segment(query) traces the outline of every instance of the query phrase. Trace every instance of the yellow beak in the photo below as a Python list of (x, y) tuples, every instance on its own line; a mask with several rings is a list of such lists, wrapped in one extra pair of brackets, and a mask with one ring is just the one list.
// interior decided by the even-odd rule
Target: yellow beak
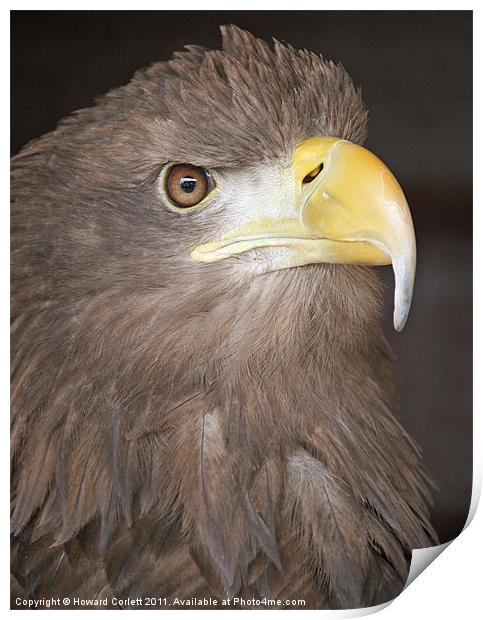
[(399, 332), (403, 329), (410, 309), (416, 265), (416, 244), (411, 216), (404, 194), (392, 173), (374, 154), (362, 147), (338, 138), (328, 137), (314, 137), (306, 140), (296, 148), (292, 164), (295, 192), (293, 207), (278, 210), (276, 214), (267, 215), (259, 212), (217, 241), (198, 246), (191, 254), (194, 259), (205, 262), (212, 262), (255, 248), (273, 246), (285, 248), (284, 258), (273, 268), (277, 269), (312, 263), (332, 263), (370, 265), (386, 265), (392, 263), (395, 276), (394, 326)]

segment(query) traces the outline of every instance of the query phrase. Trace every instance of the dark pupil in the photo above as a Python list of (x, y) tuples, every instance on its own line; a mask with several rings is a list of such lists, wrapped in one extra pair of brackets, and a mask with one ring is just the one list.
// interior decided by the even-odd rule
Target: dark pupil
[(180, 180), (180, 185), (183, 191), (187, 193), (189, 193), (193, 192), (196, 186), (197, 180), (191, 177), (182, 177)]

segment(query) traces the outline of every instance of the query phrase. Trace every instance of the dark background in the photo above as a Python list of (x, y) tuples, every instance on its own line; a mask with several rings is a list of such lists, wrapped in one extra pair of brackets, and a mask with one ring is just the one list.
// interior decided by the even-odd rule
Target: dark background
[(62, 117), (78, 108), (91, 105), (94, 97), (128, 81), (136, 69), (158, 60), (163, 60), (190, 42), (214, 48), (220, 45), (219, 24), (234, 23), (269, 41), (273, 37), (341, 61), (362, 90), (370, 113), (370, 135), (367, 145), (388, 164), (404, 188), (413, 215), (418, 242), (418, 268), (413, 306), (405, 332), (396, 335), (391, 326), (393, 281), (390, 269), (382, 269), (387, 286), (386, 332), (397, 354), (401, 397), (399, 415), (407, 429), (423, 448), (425, 461), (440, 490), (436, 494), (432, 520), (443, 542), (457, 535), (465, 523), (471, 495), (472, 455), (472, 212), (472, 14), (468, 11), (367, 12), (341, 11), (114, 12), (13, 12), (11, 16), (11, 88), (12, 154), (33, 138), (53, 129)]

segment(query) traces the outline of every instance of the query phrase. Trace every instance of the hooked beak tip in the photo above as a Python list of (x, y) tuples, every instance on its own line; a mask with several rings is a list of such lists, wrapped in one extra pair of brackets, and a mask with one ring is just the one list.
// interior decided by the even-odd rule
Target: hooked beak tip
[(402, 332), (406, 324), (407, 319), (409, 312), (409, 310), (405, 313), (402, 316), (397, 314), (395, 309), (394, 314), (394, 329), (398, 332)]
[(405, 259), (404, 258), (393, 261), (393, 266), (395, 282), (394, 301), (394, 313), (393, 317), (394, 327), (396, 331), (401, 332), (405, 327), (411, 306), (413, 294), (415, 271), (415, 248), (414, 253)]

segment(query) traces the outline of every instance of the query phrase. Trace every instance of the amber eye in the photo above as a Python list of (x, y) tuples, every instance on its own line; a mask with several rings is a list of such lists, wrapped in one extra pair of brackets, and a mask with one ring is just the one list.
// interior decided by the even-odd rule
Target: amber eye
[(168, 198), (177, 208), (188, 208), (193, 207), (203, 200), (212, 188), (213, 184), (211, 175), (204, 169), (185, 164), (178, 164), (171, 167), (167, 172), (165, 178), (165, 190)]

